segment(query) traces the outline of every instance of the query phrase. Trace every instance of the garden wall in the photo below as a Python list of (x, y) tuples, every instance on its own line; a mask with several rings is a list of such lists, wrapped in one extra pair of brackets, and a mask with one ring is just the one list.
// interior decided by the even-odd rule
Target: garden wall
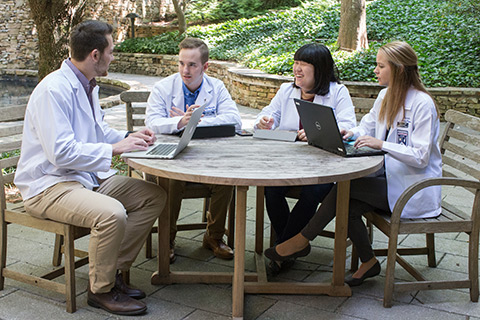
[[(0, 0), (0, 69), (37, 69), (38, 43), (35, 26), (33, 21), (30, 17), (30, 11), (27, 0)], [(86, 18), (95, 19), (110, 23), (114, 28), (114, 42), (122, 42), (127, 36), (131, 21), (126, 16), (128, 13), (135, 12), (141, 17), (136, 20), (136, 24), (158, 20), (160, 16), (165, 15), (165, 12), (160, 12), (160, 3), (164, 3), (168, 9), (171, 4), (171, 0), (88, 0), (88, 6), (86, 10)], [(137, 31), (137, 25), (136, 30), (138, 36), (146, 36), (152, 32), (162, 32), (162, 28), (139, 28)]]
[[(218, 61), (210, 61), (207, 74), (220, 79), (224, 82), (232, 97), (237, 103), (254, 108), (261, 109), (269, 103), (282, 83), (292, 81), (291, 77), (272, 75), (256, 70), (248, 69), (233, 63)], [(169, 55), (116, 53), (116, 58), (110, 66), (110, 71), (115, 72), (150, 75), (155, 75), (165, 77), (178, 71), (178, 60), (176, 56)], [(449, 109), (453, 109), (480, 117), (480, 89), (476, 88), (428, 88), (443, 115)], [(382, 87), (375, 83), (359, 82), (343, 82), (348, 88), (352, 97), (367, 98), (375, 98)]]

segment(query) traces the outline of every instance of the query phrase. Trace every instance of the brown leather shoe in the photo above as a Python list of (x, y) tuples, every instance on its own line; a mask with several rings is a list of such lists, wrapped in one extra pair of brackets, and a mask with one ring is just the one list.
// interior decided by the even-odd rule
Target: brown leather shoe
[(115, 289), (113, 289), (107, 293), (101, 293), (95, 294), (88, 290), (87, 298), (87, 302), (90, 306), (103, 309), (110, 313), (114, 314), (123, 315), (139, 315), (145, 313), (148, 307), (142, 302), (134, 299), (122, 293)]
[(207, 249), (212, 250), (215, 256), (219, 258), (228, 260), (233, 258), (233, 251), (228, 245), (224, 243), (223, 239), (215, 239), (210, 237), (205, 234), (203, 240), (203, 247)]
[(115, 281), (114, 289), (124, 294), (125, 294), (134, 299), (142, 299), (146, 297), (146, 296), (145, 292), (139, 289), (129, 287), (124, 281), (122, 276), (121, 273), (117, 273)]

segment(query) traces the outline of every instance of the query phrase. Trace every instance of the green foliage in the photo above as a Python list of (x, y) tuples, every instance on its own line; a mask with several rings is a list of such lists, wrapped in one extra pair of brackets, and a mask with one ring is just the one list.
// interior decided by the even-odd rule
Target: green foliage
[(269, 9), (290, 8), (301, 4), (301, 0), (191, 0), (188, 4), (185, 14), (187, 19), (190, 23), (195, 22), (218, 22), (232, 19), (249, 18), (265, 13)]
[(120, 155), (117, 155), (112, 157), (112, 162), (111, 166), (112, 168), (117, 170), (118, 171), (117, 174), (120, 175), (127, 175), (128, 171), (128, 166), (121, 157)]
[[(211, 59), (237, 61), (251, 68), (260, 69), (268, 73), (290, 75), (292, 70), (294, 52), (302, 45), (311, 42), (321, 42), (329, 47), (336, 62), (343, 80), (358, 81), (376, 81), (373, 71), (376, 59), (376, 52), (380, 46), (393, 40), (404, 40), (411, 44), (418, 54), (420, 71), (425, 84), (430, 87), (452, 86), (469, 87), (480, 87), (480, 21), (478, 17), (480, 6), (476, 0), (403, 0), (378, 0), (370, 2), (367, 7), (367, 28), (370, 48), (364, 51), (351, 53), (339, 51), (336, 45), (340, 20), (340, 4), (334, 0), (316, 0), (303, 3), (297, 7), (284, 10), (273, 11), (248, 19), (244, 18), (206, 26), (195, 26), (188, 28), (186, 35), (203, 39), (209, 44)], [(124, 52), (177, 53), (178, 42), (182, 39), (177, 39), (175, 32), (150, 39), (135, 40), (135, 43), (121, 43)], [(223, 0), (225, 4), (234, 2)]]
[(117, 50), (121, 52), (153, 53), (172, 54), (178, 54), (178, 45), (183, 39), (184, 35), (179, 37), (178, 31), (165, 33), (151, 38), (135, 38), (127, 39), (115, 47)]

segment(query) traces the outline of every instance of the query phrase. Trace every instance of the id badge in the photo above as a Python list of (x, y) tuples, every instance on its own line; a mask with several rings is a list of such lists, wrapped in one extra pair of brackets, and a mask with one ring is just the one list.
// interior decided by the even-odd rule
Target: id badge
[(404, 120), (397, 123), (397, 143), (400, 144), (401, 144), (406, 146), (408, 143), (409, 129), (408, 131), (410, 121), (408, 119), (404, 119)]
[(205, 117), (215, 117), (216, 115), (216, 106), (214, 105), (210, 106), (207, 106), (205, 109), (204, 113), (203, 113)]

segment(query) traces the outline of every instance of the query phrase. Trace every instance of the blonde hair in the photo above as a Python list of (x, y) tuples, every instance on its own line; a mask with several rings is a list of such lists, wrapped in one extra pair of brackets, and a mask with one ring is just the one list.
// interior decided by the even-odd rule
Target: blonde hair
[[(386, 121), (388, 128), (391, 128), (398, 113), (401, 111), (405, 114), (405, 103), (407, 92), (412, 85), (416, 89), (431, 96), (427, 91), (420, 78), (418, 67), (418, 61), (416, 53), (408, 43), (400, 41), (393, 41), (383, 46), (379, 49), (385, 56), (389, 64), (391, 70), (389, 82), (388, 86), (388, 90), (382, 102), (379, 114), (379, 119)], [(439, 114), (437, 106), (437, 118)]]

